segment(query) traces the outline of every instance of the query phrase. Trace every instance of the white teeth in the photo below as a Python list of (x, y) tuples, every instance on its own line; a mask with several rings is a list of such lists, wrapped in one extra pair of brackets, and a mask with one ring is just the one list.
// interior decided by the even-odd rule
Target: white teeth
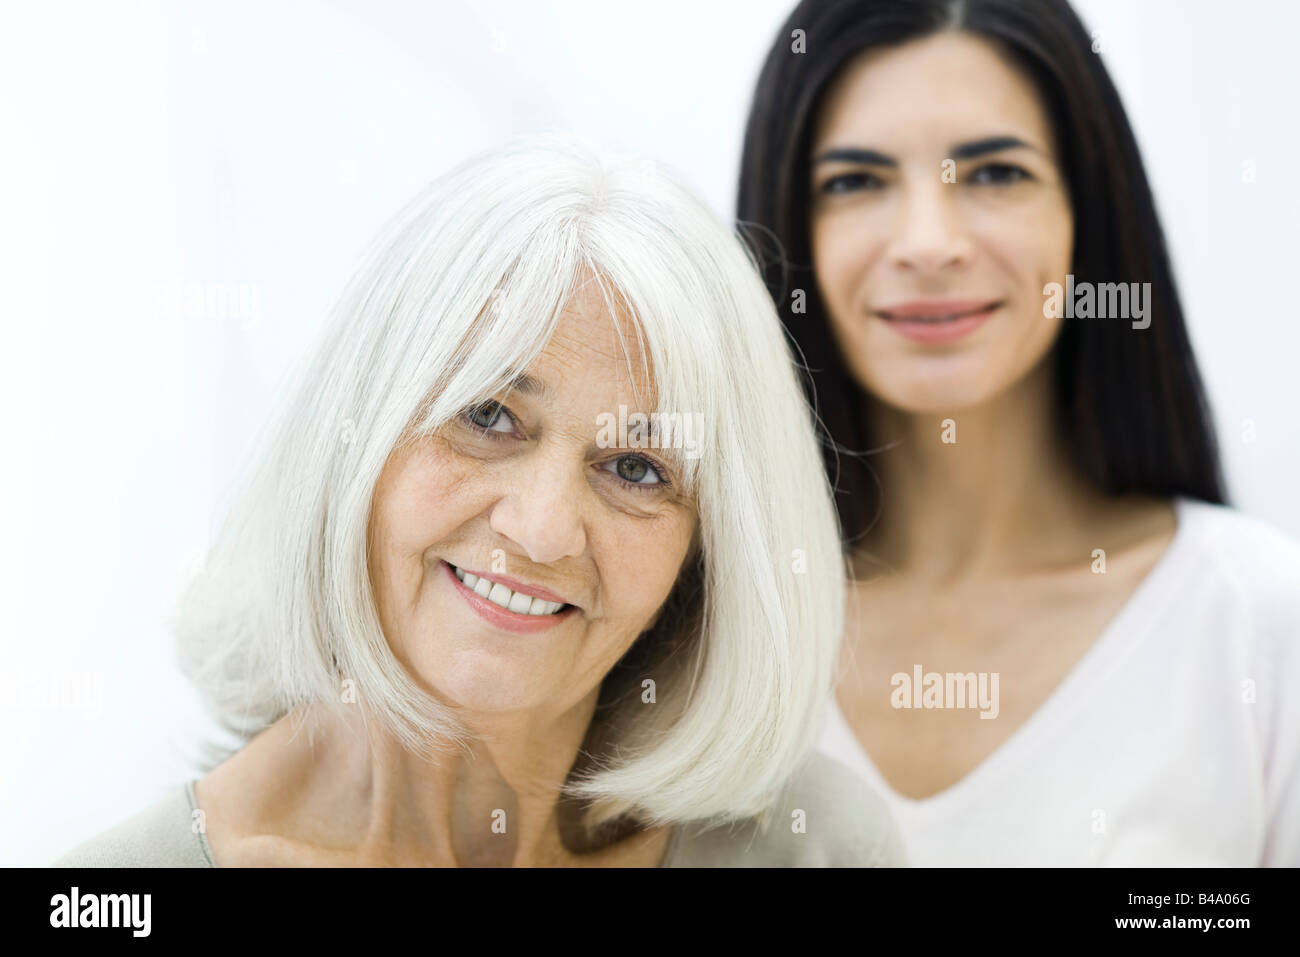
[(472, 590), (482, 597), (513, 612), (537, 616), (554, 614), (564, 607), (563, 603), (546, 601), (542, 599), (515, 592), (505, 586), (477, 576), (452, 566), (456, 577)]

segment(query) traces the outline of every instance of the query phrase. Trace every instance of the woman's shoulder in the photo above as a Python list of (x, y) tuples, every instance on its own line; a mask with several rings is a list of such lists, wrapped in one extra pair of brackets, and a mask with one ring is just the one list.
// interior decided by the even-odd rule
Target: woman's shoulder
[(807, 757), (774, 802), (766, 829), (755, 819), (720, 825), (709, 823), (684, 826), (670, 853), (670, 867), (894, 867), (907, 865), (900, 834), (884, 798), (850, 768), (822, 752), (816, 750)]
[(1178, 499), (1179, 520), (1187, 524), (1187, 555), (1222, 582), (1221, 593), (1246, 607), (1241, 610), (1265, 617), (1281, 614), (1294, 626), (1296, 612), (1300, 610), (1300, 542), (1267, 522), (1231, 507), (1190, 499)]
[(52, 866), (59, 867), (213, 867), (212, 863), (203, 846), (200, 820), (197, 831), (189, 783), (177, 787), (166, 796), (107, 830), (93, 837), (61, 856)]

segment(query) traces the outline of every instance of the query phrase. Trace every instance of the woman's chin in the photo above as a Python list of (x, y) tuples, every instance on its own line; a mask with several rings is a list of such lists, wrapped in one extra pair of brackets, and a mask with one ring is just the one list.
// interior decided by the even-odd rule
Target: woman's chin
[(914, 415), (951, 416), (964, 410), (977, 407), (987, 401), (996, 392), (984, 383), (979, 384), (961, 381), (894, 383), (871, 391), (874, 397), (885, 405), (897, 411)]
[(440, 674), (436, 681), (423, 680), (422, 684), (431, 689), (440, 702), (469, 716), (505, 714), (533, 710), (554, 697), (548, 688), (542, 687), (535, 677), (508, 672), (501, 673), (491, 668), (478, 668), (473, 673), (460, 676)]
[(854, 377), (867, 394), (891, 409), (915, 415), (950, 415), (962, 410), (977, 407), (999, 393), (1009, 382), (1001, 381), (1000, 363), (987, 361), (989, 356), (959, 355), (922, 357), (891, 354), (879, 356), (879, 360), (856, 370)]

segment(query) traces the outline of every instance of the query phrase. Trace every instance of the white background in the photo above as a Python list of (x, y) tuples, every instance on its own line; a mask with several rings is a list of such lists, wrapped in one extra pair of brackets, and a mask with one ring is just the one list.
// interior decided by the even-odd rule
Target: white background
[[(743, 125), (761, 60), (793, 0), (589, 0), (429, 3), (20, 3), (0, 2), (0, 450), (0, 600), (0, 865), (39, 865), (155, 800), (191, 773), (195, 736), (209, 727), (177, 671), (162, 616), (185, 570), (198, 562), (229, 485), (275, 400), (278, 383), (316, 329), (370, 236), (404, 201), (457, 160), (519, 132), (560, 127), (666, 162), (730, 221)], [(1235, 504), (1300, 537), (1297, 355), (1300, 318), (1286, 284), (1295, 278), (1300, 197), (1292, 167), (1300, 155), (1295, 37), (1300, 34), (1300, 5), (1282, 0), (1076, 0), (1124, 97), (1154, 184), (1201, 367), (1209, 385)], [(46, 707), (21, 692), (32, 681), (76, 674), (103, 681), (99, 706)], [(1243, 183), (1243, 162), (1254, 162), (1255, 182)]]

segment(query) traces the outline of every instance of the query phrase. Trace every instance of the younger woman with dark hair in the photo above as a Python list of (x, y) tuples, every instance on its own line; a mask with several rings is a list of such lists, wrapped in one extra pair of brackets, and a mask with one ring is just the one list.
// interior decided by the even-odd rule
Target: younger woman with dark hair
[(1286, 693), (1300, 678), (1300, 545), (1227, 507), (1212, 428), (1150, 188), (1119, 98), (1083, 25), (1064, 0), (805, 0), (789, 17), (763, 67), (746, 133), (737, 211), (764, 266), (768, 288), (808, 370), (804, 384), (829, 435), (825, 448), (853, 578), (839, 684), (822, 744), (887, 794), (915, 864), (1300, 865), (1300, 697)]

